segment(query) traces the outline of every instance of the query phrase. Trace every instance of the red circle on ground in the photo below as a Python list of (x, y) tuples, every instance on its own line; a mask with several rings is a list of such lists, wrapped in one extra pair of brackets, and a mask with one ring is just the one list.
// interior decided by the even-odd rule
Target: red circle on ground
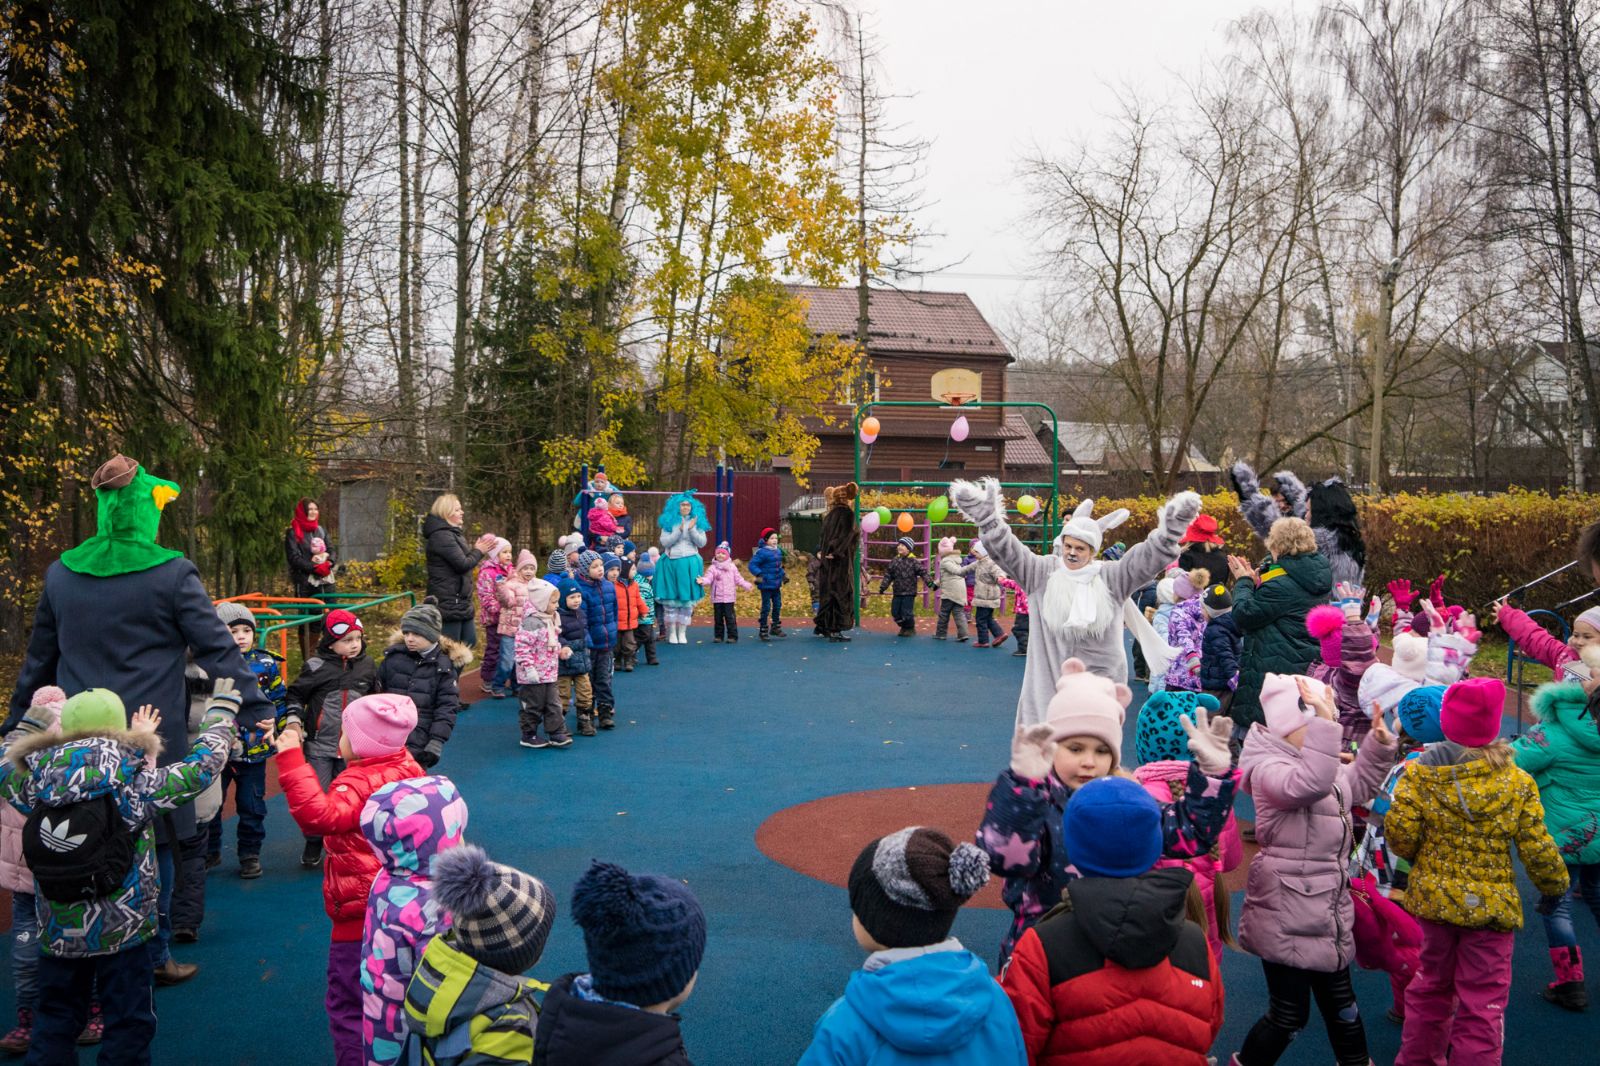
[[(861, 791), (825, 797), (781, 810), (768, 817), (757, 830), (756, 845), (768, 858), (802, 874), (842, 888), (847, 885), (849, 871), (863, 847), (875, 839), (914, 824), (942, 830), (956, 842), (971, 842), (982, 818), (990, 786), (986, 783), (962, 783)], [(968, 905), (992, 909), (1006, 909), (1000, 894), (1000, 878), (994, 877)]]

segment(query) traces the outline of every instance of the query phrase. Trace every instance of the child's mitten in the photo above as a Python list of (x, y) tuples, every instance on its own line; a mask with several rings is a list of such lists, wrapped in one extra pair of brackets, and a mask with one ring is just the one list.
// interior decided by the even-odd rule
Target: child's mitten
[(1197, 706), (1193, 720), (1187, 715), (1180, 716), (1180, 722), (1189, 738), (1188, 745), (1196, 763), (1206, 775), (1215, 776), (1225, 773), (1231, 768), (1231, 753), (1229, 745), (1233, 724), (1230, 718), (1222, 716), (1211, 716), (1205, 706)]
[(1052, 738), (1052, 727), (1043, 723), (1017, 729), (1012, 741), (1010, 770), (1020, 779), (1033, 781), (1045, 779), (1051, 769), (1057, 744)]

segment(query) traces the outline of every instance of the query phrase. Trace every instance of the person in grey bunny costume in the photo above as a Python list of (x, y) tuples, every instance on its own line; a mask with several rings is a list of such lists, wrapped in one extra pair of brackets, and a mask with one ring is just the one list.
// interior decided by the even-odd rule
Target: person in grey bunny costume
[(1029, 643), (1037, 642), (1041, 653), (1029, 655), (1017, 708), (1017, 728), (1045, 722), (1060, 664), (1073, 657), (1084, 661), (1089, 672), (1126, 685), (1129, 669), (1121, 635), (1125, 626), (1133, 632), (1155, 674), (1172, 655), (1128, 598), (1134, 591), (1157, 578), (1178, 556), (1180, 538), (1201, 509), (1201, 497), (1195, 492), (1181, 492), (1161, 507), (1152, 533), (1115, 561), (1097, 559), (1105, 531), (1121, 525), (1129, 516), (1123, 508), (1096, 519), (1093, 499), (1083, 500), (1063, 525), (1050, 557), (1033, 553), (1009, 530), (998, 481), (986, 478), (976, 483), (957, 480), (950, 485), (949, 496), (966, 518), (978, 527), (980, 539), (994, 560), (1028, 594), (1034, 627)]

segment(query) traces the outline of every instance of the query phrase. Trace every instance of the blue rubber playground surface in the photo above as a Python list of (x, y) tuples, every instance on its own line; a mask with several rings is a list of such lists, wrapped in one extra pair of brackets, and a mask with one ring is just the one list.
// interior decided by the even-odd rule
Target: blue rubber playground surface
[[(709, 942), (697, 989), (683, 1011), (686, 1047), (699, 1066), (793, 1063), (808, 1043), (814, 1023), (863, 958), (852, 938), (846, 891), (779, 865), (756, 848), (757, 830), (774, 812), (821, 797), (866, 790), (987, 781), (1005, 765), (1022, 659), (961, 644), (859, 632), (852, 644), (830, 645), (806, 634), (764, 646), (749, 631), (738, 645), (713, 646), (706, 627), (695, 627), (689, 646), (660, 646), (663, 666), (617, 675), (618, 729), (559, 752), (520, 749), (513, 701), (484, 701), (464, 712), (438, 770), (453, 777), (470, 804), (468, 840), (548, 881), (561, 904), (554, 932), (534, 975), (547, 980), (584, 967), (582, 939), (568, 912), (571, 885), (593, 857), (678, 877), (694, 888), (708, 914)], [(321, 1001), (329, 925), (322, 908), (319, 873), (298, 868), (301, 839), (280, 796), (271, 799), (263, 878), (249, 883), (236, 878), (231, 826), (222, 866), (212, 872), (200, 943), (175, 946), (176, 957), (203, 967), (188, 985), (158, 990), (157, 1063), (320, 1063), (332, 1058)], [(1518, 938), (1505, 1062), (1594, 1062), (1594, 1020), (1555, 1009), (1537, 998), (1549, 972), (1544, 939), (1524, 883), (1529, 926)], [(1215, 1053), (1224, 1061), (1266, 1005), (1258, 961), (1230, 950), (1224, 964), (1228, 1015)], [(1389, 1063), (1398, 1049), (1399, 1027), (1383, 1018), (1390, 999), (1386, 975), (1358, 972), (1356, 981), (1375, 1061)], [(991, 964), (1008, 920), (1005, 911), (967, 908), (954, 933)], [(1315, 1011), (1311, 1025), (1281, 1062), (1324, 1064), (1331, 1057)], [(1600, 933), (1586, 917), (1578, 923), (1583, 946), (1600, 959)], [(7, 958), (0, 1010), (14, 1015)], [(1125, 751), (1131, 752), (1134, 714), (1130, 713)]]

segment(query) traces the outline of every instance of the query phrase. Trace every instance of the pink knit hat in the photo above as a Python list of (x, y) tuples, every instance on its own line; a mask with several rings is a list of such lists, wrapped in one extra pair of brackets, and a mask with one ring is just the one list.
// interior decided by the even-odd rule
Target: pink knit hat
[(1496, 678), (1477, 677), (1466, 679), (1448, 687), (1443, 696), (1440, 721), (1446, 739), (1469, 748), (1486, 746), (1499, 737), (1506, 694), (1504, 682)]
[(531, 566), (537, 569), (539, 564), (532, 552), (527, 549), (523, 549), (518, 554), (516, 558), (515, 568), (519, 570), (526, 566)]
[[(1311, 721), (1316, 714), (1302, 704), (1296, 675), (1269, 673), (1264, 677), (1260, 694), (1260, 701), (1267, 730), (1275, 736), (1286, 738)], [(1324, 688), (1321, 682), (1305, 677), (1309, 689), (1320, 694)]]
[(1600, 606), (1595, 606), (1588, 609), (1578, 615), (1574, 622), (1583, 622), (1600, 631)]
[(356, 758), (365, 759), (392, 754), (403, 748), (409, 735), (417, 723), (417, 708), (410, 697), (393, 694), (374, 694), (359, 698), (345, 707), (343, 714), (343, 731)]
[(487, 554), (488, 558), (492, 560), (497, 560), (500, 554), (511, 547), (510, 542), (505, 538), (496, 536), (494, 540), (493, 546)]
[(1046, 724), (1051, 727), (1051, 739), (1058, 740), (1073, 736), (1092, 736), (1105, 742), (1120, 765), (1120, 748), (1126, 709), (1131, 699), (1131, 691), (1127, 686), (1087, 672), (1083, 660), (1071, 658), (1064, 663), (1056, 683), (1056, 691), (1048, 706)]

